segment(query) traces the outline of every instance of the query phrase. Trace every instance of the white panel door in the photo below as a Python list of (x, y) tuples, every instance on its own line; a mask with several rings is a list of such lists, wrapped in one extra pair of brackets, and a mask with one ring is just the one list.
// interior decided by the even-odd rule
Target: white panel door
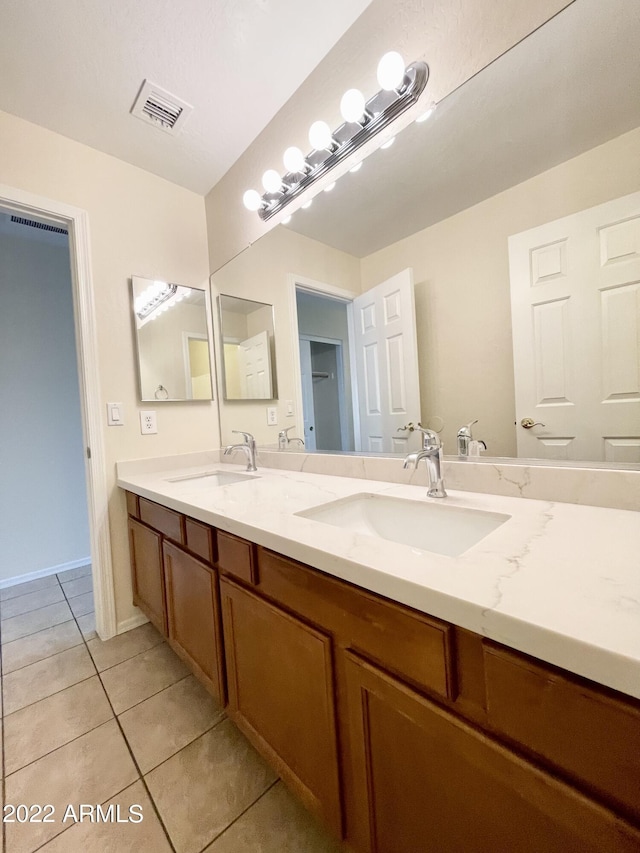
[[(640, 193), (634, 193), (509, 238), (518, 456), (539, 458), (604, 461), (615, 463), (640, 462)], [(545, 425), (523, 430), (521, 419), (529, 417)]]
[(420, 421), (420, 400), (413, 281), (413, 270), (407, 269), (353, 300), (354, 337), (361, 439), (361, 449), (367, 451), (394, 452), (406, 452), (409, 432), (399, 433), (398, 429), (410, 421)]
[(238, 347), (238, 356), (241, 392), (243, 399), (271, 399), (272, 391), (268, 331), (263, 331), (258, 334), (241, 342)]

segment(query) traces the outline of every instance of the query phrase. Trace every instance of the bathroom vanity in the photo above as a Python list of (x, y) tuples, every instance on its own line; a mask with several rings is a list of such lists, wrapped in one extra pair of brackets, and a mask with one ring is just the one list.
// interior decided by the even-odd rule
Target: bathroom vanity
[[(253, 476), (224, 485), (214, 471), (239, 471), (238, 466), (214, 465), (168, 470), (127, 462), (119, 470), (119, 484), (127, 493), (134, 600), (300, 800), (356, 853), (497, 853), (530, 852), (628, 853), (640, 851), (640, 627), (624, 600), (634, 586), (640, 542), (638, 513), (453, 492), (449, 506), (506, 515), (507, 520), (458, 557), (437, 554), (306, 517), (310, 509), (364, 493), (413, 502), (426, 499), (420, 487), (263, 469)], [(622, 540), (607, 549), (597, 545), (596, 524), (604, 524)], [(596, 609), (604, 587), (615, 592)], [(611, 556), (604, 571), (596, 565), (605, 552)]]

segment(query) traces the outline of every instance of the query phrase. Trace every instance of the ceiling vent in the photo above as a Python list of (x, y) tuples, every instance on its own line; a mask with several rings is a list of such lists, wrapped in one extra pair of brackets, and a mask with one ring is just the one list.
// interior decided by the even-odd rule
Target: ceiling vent
[(179, 132), (192, 111), (193, 107), (162, 88), (145, 79), (131, 111), (131, 114), (156, 127), (168, 133), (175, 134)]
[(30, 227), (49, 232), (66, 235), (68, 234), (68, 230), (64, 228), (22, 217), (11, 215), (11, 222), (17, 224)]

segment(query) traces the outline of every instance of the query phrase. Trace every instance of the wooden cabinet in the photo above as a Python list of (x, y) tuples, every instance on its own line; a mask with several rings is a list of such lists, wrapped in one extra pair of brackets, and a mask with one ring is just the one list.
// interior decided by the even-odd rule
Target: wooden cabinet
[(221, 590), (226, 660), (228, 676), (229, 715), (301, 798), (308, 808), (324, 821), (337, 836), (341, 836), (341, 819), (331, 641), (327, 636), (232, 582), (222, 579)]
[(162, 535), (151, 529), (133, 518), (129, 518), (130, 555), (132, 571), (133, 603), (140, 608), (163, 635), (167, 636), (166, 604), (162, 558)]
[(566, 853), (639, 853), (640, 834), (564, 783), (558, 781), (402, 683), (353, 654), (347, 652), (346, 671), (354, 805), (353, 842), (356, 850), (374, 853)]
[(215, 570), (173, 544), (165, 541), (163, 547), (168, 630), (169, 643), (217, 699), (224, 705), (225, 699), (225, 685), (223, 660), (221, 650), (221, 626), (217, 579)]
[(224, 700), (226, 675), (229, 715), (308, 808), (356, 853), (640, 853), (640, 702), (515, 652), (478, 635), (389, 600), (142, 498), (128, 497), (134, 600), (168, 637), (171, 644), (213, 694)]

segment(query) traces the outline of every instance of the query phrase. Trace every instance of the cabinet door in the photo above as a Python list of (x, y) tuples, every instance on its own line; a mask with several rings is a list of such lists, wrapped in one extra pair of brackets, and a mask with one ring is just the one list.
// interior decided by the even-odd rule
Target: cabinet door
[(177, 653), (182, 657), (218, 700), (223, 704), (225, 699), (224, 674), (221, 652), (221, 627), (216, 573), (204, 563), (165, 540), (163, 547), (169, 642)]
[(639, 853), (640, 834), (610, 812), (525, 761), (439, 707), (351, 653), (346, 653), (345, 670), (346, 676), (351, 772), (354, 788), (346, 797), (355, 820), (349, 821), (354, 849), (377, 853), (553, 853)]
[(270, 761), (286, 782), (300, 797), (307, 807), (323, 820), (337, 835), (341, 836), (341, 823), (331, 641), (328, 637), (226, 579), (220, 579), (229, 700), (228, 713), (256, 747)]
[(131, 565), (132, 569), (133, 603), (142, 609), (150, 620), (163, 635), (167, 636), (164, 581), (162, 565), (162, 538), (160, 534), (131, 518), (128, 522), (129, 528)]

